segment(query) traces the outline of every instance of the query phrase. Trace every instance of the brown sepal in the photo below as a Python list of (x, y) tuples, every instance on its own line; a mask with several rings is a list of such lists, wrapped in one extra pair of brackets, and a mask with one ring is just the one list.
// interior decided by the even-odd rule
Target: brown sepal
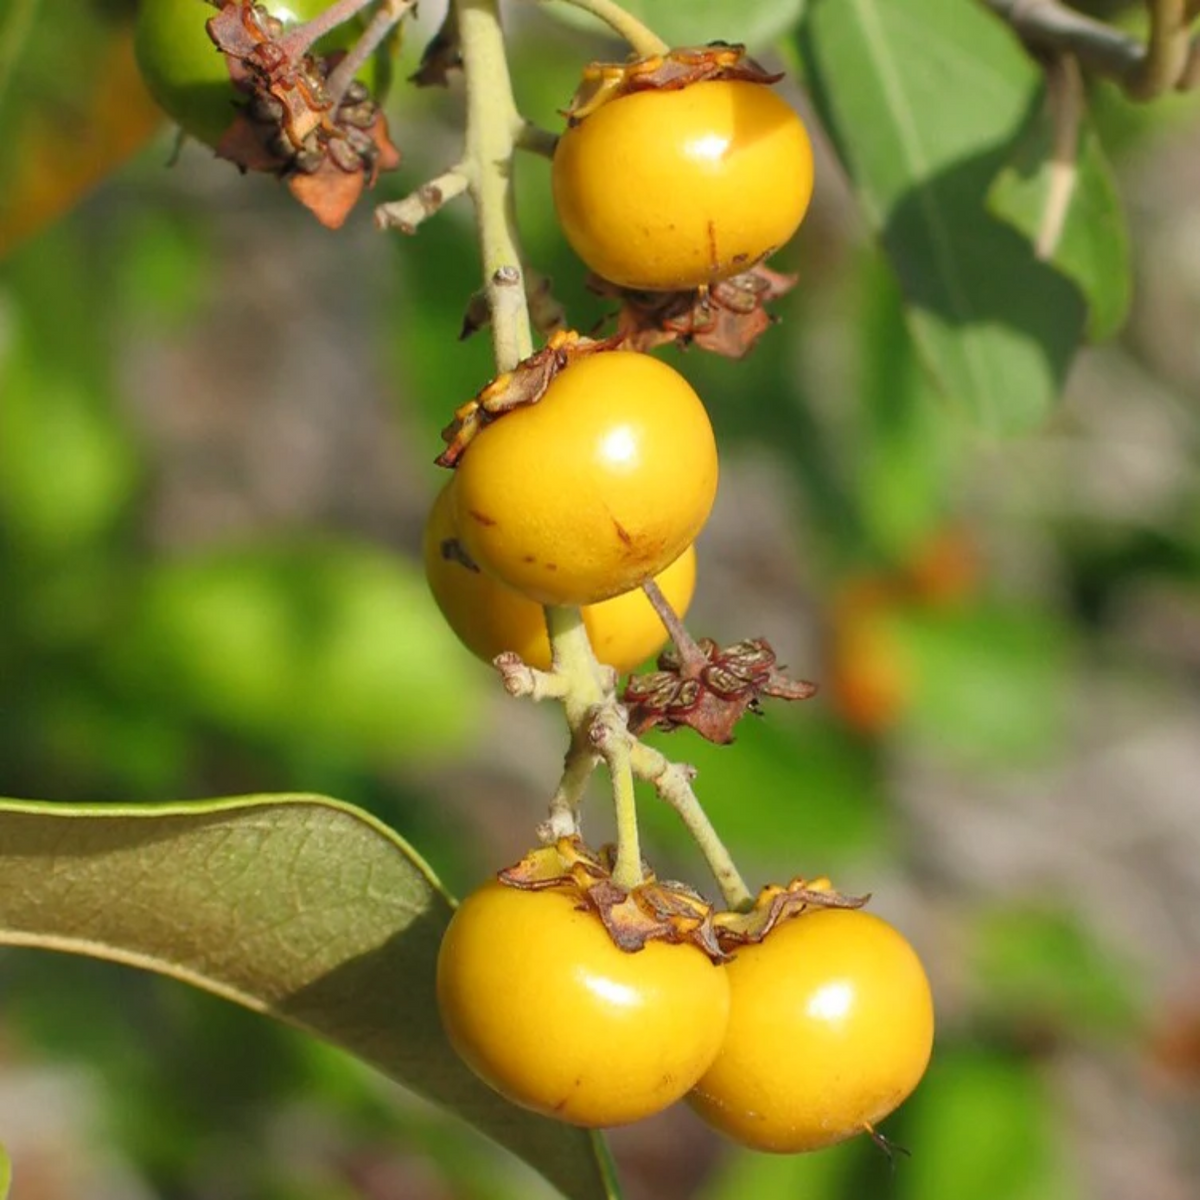
[(540, 400), (555, 377), (572, 362), (595, 353), (618, 348), (618, 339), (592, 340), (572, 331), (561, 331), (552, 335), (543, 348), (521, 362), (512, 370), (493, 379), (474, 397), (456, 410), (452, 421), (441, 434), (448, 447), (434, 460), (438, 465), (452, 468), (456, 466), (471, 441), (482, 428), (516, 408), (536, 403)]
[(621, 301), (621, 307), (616, 316), (617, 334), (626, 348), (644, 352), (665, 344), (693, 345), (731, 359), (742, 359), (777, 319), (766, 311), (765, 305), (785, 294), (796, 284), (798, 276), (779, 273), (759, 263), (747, 271), (701, 289), (677, 292), (645, 292), (622, 288), (593, 274), (587, 285), (594, 293)]
[(637, 952), (650, 940), (694, 944), (717, 963), (729, 957), (719, 943), (713, 923), (713, 909), (701, 896), (681, 883), (658, 881), (648, 870), (642, 883), (629, 890), (615, 884), (611, 879), (612, 851), (607, 847), (599, 855), (587, 848), (579, 838), (561, 838), (552, 845), (535, 849), (516, 864), (497, 873), (501, 883), (524, 889), (570, 888), (577, 892), (581, 908), (590, 908), (599, 918), (616, 946), (627, 952)]
[(327, 229), (339, 229), (366, 187), (362, 172), (349, 173), (337, 166), (331, 158), (325, 156), (314, 173), (297, 172), (290, 174), (286, 180), (288, 189), (295, 199), (310, 211)]
[(828, 879), (823, 877), (808, 881), (798, 877), (785, 886), (772, 884), (762, 888), (750, 912), (721, 912), (712, 917), (716, 940), (726, 953), (734, 952), (740, 946), (761, 941), (782, 920), (798, 915), (810, 908), (860, 908), (868, 902), (870, 896), (847, 896), (835, 891)]
[(218, 12), (205, 23), (210, 38), (217, 47), (237, 62), (250, 58), (270, 35), (262, 21), (255, 5), (234, 0), (226, 0)]
[(705, 46), (675, 48), (661, 55), (654, 55), (619, 64), (596, 62), (585, 67), (581, 84), (565, 114), (571, 124), (577, 124), (608, 101), (640, 91), (655, 90), (678, 90), (693, 84), (716, 80), (735, 80), (769, 85), (779, 81), (783, 74), (770, 72), (748, 56), (743, 45), (715, 42)]
[(636, 736), (652, 728), (668, 730), (687, 725), (711, 742), (726, 744), (732, 741), (735, 725), (748, 710), (759, 714), (762, 697), (804, 701), (816, 693), (815, 683), (790, 680), (776, 665), (776, 655), (765, 638), (748, 639), (723, 649), (712, 640), (704, 638), (682, 652), (674, 646), (659, 657), (657, 671), (629, 677), (622, 699), (629, 709), (628, 728)]
[(329, 228), (339, 228), (366, 187), (373, 186), (380, 171), (396, 168), (401, 156), (389, 136), (386, 120), (361, 84), (353, 82), (337, 104), (327, 89), (326, 79), (345, 53), (291, 59), (277, 40), (282, 28), (247, 0), (228, 0), (206, 26), (212, 41), (224, 53), (234, 87), (247, 96), (247, 104), (232, 117), (231, 124), (215, 150), (244, 170), (268, 171), (285, 179), (292, 194)]

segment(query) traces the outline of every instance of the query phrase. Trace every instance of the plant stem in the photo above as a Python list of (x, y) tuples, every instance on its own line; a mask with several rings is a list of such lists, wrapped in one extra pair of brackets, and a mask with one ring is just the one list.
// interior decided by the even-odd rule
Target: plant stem
[(617, 857), (612, 879), (619, 886), (629, 888), (637, 885), (643, 878), (628, 734), (617, 720), (615, 707), (610, 702), (602, 674), (591, 647), (580, 608), (548, 606), (545, 610), (548, 634), (551, 642), (554, 672), (567, 684), (563, 702), (567, 721), (574, 737), (586, 728), (596, 750), (604, 756), (611, 778), (617, 830)]
[(655, 580), (651, 577), (642, 584), (643, 591), (658, 616), (681, 657), (686, 661), (703, 665), (705, 658), (704, 654), (690, 634)]
[(691, 785), (693, 770), (667, 760), (658, 750), (631, 739), (631, 765), (636, 776), (652, 784), (662, 800), (675, 810), (698, 845), (722, 893), (726, 906), (734, 911), (747, 911), (753, 906), (753, 898), (732, 858), (700, 804)]
[(633, 888), (643, 881), (632, 759), (634, 740), (626, 727), (620, 711), (611, 703), (593, 709), (587, 727), (589, 740), (604, 757), (612, 782), (617, 834), (617, 851), (612, 873), (612, 882), (625, 889)]
[(400, 200), (379, 205), (375, 211), (376, 227), (382, 229), (394, 228), (408, 235), (414, 235), (422, 222), (439, 211), (449, 201), (455, 198), (468, 189), (470, 183), (462, 165), (457, 165), (428, 181)]
[(1049, 187), (1035, 242), (1035, 254), (1039, 259), (1048, 260), (1052, 258), (1060, 242), (1077, 184), (1080, 128), (1086, 112), (1086, 99), (1082, 74), (1077, 58), (1069, 53), (1049, 58), (1045, 66), (1048, 99), (1053, 125), (1053, 142), (1049, 165)]
[[(461, 169), (475, 208), (496, 365), (500, 373), (511, 370), (532, 353), (533, 345), (516, 227), (512, 172), (514, 152), (529, 132), (515, 105), (496, 0), (453, 0), (466, 85), (467, 113), (466, 142)], [(553, 669), (573, 743), (551, 813), (551, 823), (565, 824), (575, 818), (578, 797), (594, 763), (578, 743), (585, 734), (593, 738), (592, 751), (605, 757), (611, 776), (617, 827), (617, 857), (612, 876), (617, 886), (632, 887), (643, 881), (631, 762), (631, 739), (620, 720), (605, 674), (594, 657), (579, 608), (548, 606), (544, 611), (552, 649)], [(639, 38), (654, 37), (634, 21)]]
[(630, 45), (638, 56), (645, 58), (665, 54), (670, 47), (646, 26), (612, 0), (561, 0), (589, 13), (607, 25)]
[(532, 353), (533, 341), (524, 298), (521, 263), (516, 228), (511, 159), (525, 126), (514, 101), (496, 0), (454, 0), (466, 83), (467, 121), (464, 166), (476, 214), (485, 286), (492, 318), (491, 325), (496, 366), (501, 373), (510, 370)]
[(327, 87), (336, 108), (356, 74), (408, 12), (416, 7), (416, 0), (383, 0), (382, 4), (357, 42), (333, 70), (327, 81)]
[(1011, 25), (1016, 33), (1034, 49), (1073, 52), (1092, 70), (1124, 83), (1140, 66), (1146, 54), (1145, 48), (1137, 38), (1117, 30), (1103, 22), (1086, 16), (1055, 0), (984, 0), (988, 7)]
[(1188, 59), (1189, 50), (1187, 6), (1185, 0), (1147, 0), (1150, 22), (1146, 52), (1138, 69), (1131, 75), (1127, 87), (1128, 94), (1135, 99), (1150, 100), (1174, 88), (1181, 78)]
[(549, 807), (549, 816), (542, 830), (544, 841), (556, 841), (559, 837), (579, 835), (581, 830), (579, 815), (582, 799), (589, 781), (599, 761), (599, 756), (593, 746), (583, 746), (579, 738), (573, 734), (570, 747), (565, 757), (563, 774)]
[(298, 60), (310, 50), (314, 43), (338, 26), (348, 21), (369, 4), (372, 0), (335, 0), (330, 6), (313, 19), (296, 26), (277, 40), (277, 45), (293, 60)]

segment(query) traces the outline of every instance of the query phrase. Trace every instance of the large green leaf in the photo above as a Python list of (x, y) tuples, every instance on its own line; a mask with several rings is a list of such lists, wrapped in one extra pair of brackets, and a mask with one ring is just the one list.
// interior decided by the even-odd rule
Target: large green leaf
[(619, 1194), (600, 1138), (517, 1109), (496, 1096), (463, 1066), (444, 1037), (437, 1012), (434, 985), (437, 950), (453, 906), (426, 865), (397, 835), (365, 812), (320, 796), (253, 797), (161, 806), (63, 805), (13, 801), (0, 802), (0, 943), (57, 950), (107, 959), (168, 975), (313, 1033), (349, 1051), (420, 1094), (452, 1110), (532, 1165), (572, 1200), (611, 1200)]
[(920, 352), (944, 393), (967, 410), (982, 427), (994, 431), (1026, 428), (1043, 417), (1059, 390), (1084, 325), (1084, 304), (1076, 287), (1051, 266), (1036, 259), (1030, 241), (986, 209), (987, 193), (1024, 121), (1039, 83), (1036, 69), (1013, 38), (982, 6), (951, 0), (815, 0), (808, 8), (800, 42), (815, 100), (861, 200), (865, 215), (881, 238), (904, 292), (908, 317)]
[(1081, 124), (1076, 161), (1067, 168), (1053, 161), (1054, 132), (1052, 115), (1047, 104), (1039, 104), (1009, 163), (995, 181), (988, 198), (989, 208), (1036, 244), (1056, 209), (1062, 205), (1061, 232), (1047, 249), (1049, 260), (1081, 289), (1089, 305), (1088, 334), (1094, 341), (1114, 335), (1124, 323), (1132, 297), (1132, 268), (1128, 233), (1114, 176), (1089, 116)]

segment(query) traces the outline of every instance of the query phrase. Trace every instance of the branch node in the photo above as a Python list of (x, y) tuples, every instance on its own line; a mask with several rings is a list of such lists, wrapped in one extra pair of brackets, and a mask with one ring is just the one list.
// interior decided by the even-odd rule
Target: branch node
[(467, 175), (461, 166), (456, 165), (437, 177), (424, 183), (404, 198), (381, 205), (376, 208), (374, 218), (376, 228), (381, 230), (394, 229), (407, 235), (413, 235), (425, 220), (439, 211), (448, 202), (466, 191), (469, 183)]

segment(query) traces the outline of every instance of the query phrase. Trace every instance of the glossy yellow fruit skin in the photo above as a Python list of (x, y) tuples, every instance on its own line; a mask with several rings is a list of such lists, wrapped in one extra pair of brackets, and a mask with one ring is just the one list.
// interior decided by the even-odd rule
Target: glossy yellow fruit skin
[(470, 558), (483, 569), (539, 604), (589, 605), (634, 589), (672, 564), (693, 542), (706, 521), (716, 495), (719, 462), (712, 427), (701, 402), (682, 375), (654, 358), (631, 352), (601, 352), (576, 361), (558, 375), (538, 403), (511, 411), (483, 429), (470, 443), (458, 467), (454, 490), (458, 534)]
[[(484, 572), (473, 570), (443, 552), (444, 543), (457, 537), (452, 481), (438, 494), (426, 525), (423, 548), (426, 577), (438, 607), (461, 642), (478, 657), (489, 663), (502, 651), (515, 651), (526, 664), (544, 670), (549, 668), (551, 655), (543, 608)], [(596, 657), (624, 675), (658, 652), (667, 642), (666, 630), (641, 588), (583, 608), (583, 620)], [(676, 561), (656, 576), (656, 582), (679, 617), (686, 615), (694, 592), (696, 575), (696, 552), (690, 545)]]
[(480, 1077), (514, 1103), (566, 1122), (589, 1127), (620, 1125), (651, 1115), (681, 1098), (710, 1065), (722, 1042), (729, 1009), (729, 990), (724, 971), (693, 946), (651, 942), (634, 954), (617, 949), (594, 912), (581, 909), (578, 892), (559, 888), (536, 891), (520, 890), (491, 881), (470, 895), (458, 909), (445, 934), (437, 964), (437, 994), (444, 1027), (454, 1048)]
[(624, 287), (651, 291), (691, 289), (741, 272), (791, 239), (807, 210), (813, 187), (812, 147), (800, 117), (769, 85), (736, 81), (709, 81), (672, 91), (639, 91), (606, 103), (560, 136), (553, 162), (552, 188), (559, 221), (572, 248), (592, 271)]
[(732, 997), (729, 1027), (720, 1054), (688, 1100), (705, 1120), (736, 1141), (758, 1150), (787, 1153), (817, 1150), (855, 1136), (890, 1114), (916, 1087), (929, 1063), (934, 1031), (933, 1003), (928, 980), (916, 953), (899, 932), (878, 917), (861, 911), (827, 909), (802, 914), (780, 923), (761, 943), (741, 948), (727, 967)]

